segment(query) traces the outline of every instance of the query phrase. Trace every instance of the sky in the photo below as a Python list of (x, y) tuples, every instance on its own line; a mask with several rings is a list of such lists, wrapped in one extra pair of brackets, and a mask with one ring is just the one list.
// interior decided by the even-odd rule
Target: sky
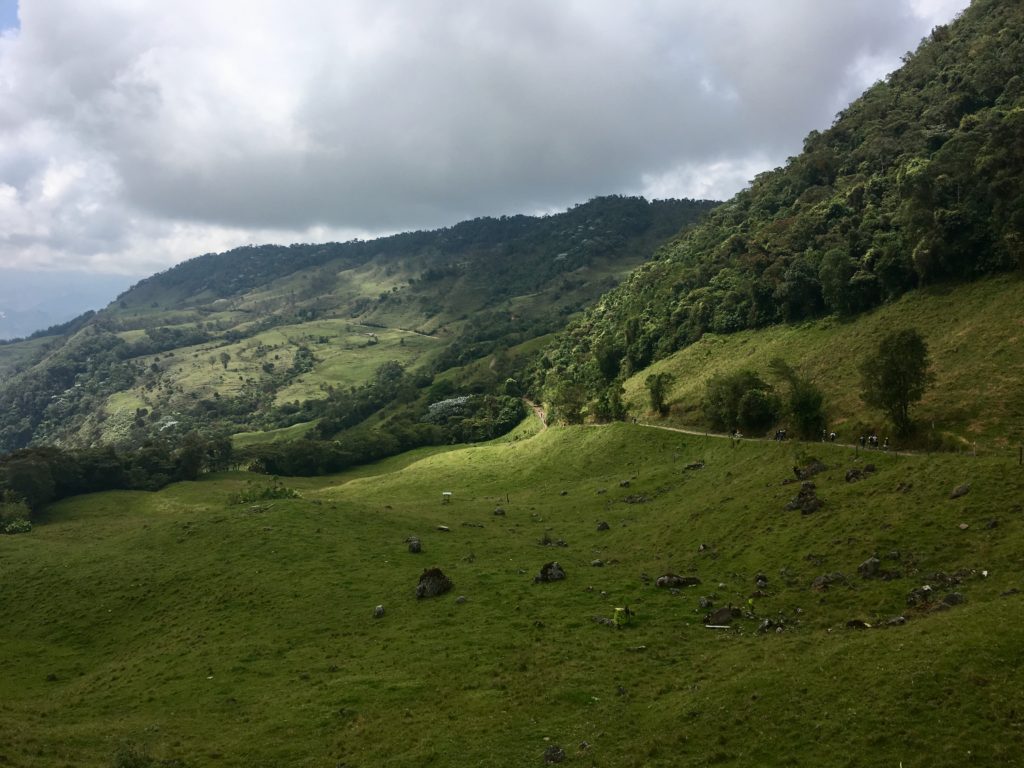
[(888, 71), (936, 25), (950, 21), (969, 0), (544, 0), (217, 0), (88, 0), (0, 0), (0, 268), (147, 275), (193, 256), (252, 243), (317, 242), (444, 226), (475, 216), (553, 212), (604, 194), (727, 199), (757, 174), (798, 153), (809, 130), (828, 128), (837, 112)]

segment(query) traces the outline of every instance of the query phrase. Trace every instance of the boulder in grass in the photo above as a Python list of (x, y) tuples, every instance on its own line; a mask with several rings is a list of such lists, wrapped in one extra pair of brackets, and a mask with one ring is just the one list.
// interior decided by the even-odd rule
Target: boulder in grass
[(658, 577), (655, 583), (658, 588), (676, 588), (696, 586), (701, 584), (701, 580), (697, 577), (693, 576), (689, 577), (685, 577), (669, 573)]
[(950, 492), (949, 499), (957, 499), (969, 493), (971, 489), (971, 483), (967, 482), (959, 485)]
[(451, 590), (453, 586), (452, 582), (440, 569), (435, 567), (426, 569), (422, 572), (415, 590), (416, 598), (427, 598), (437, 596), (445, 593)]
[(735, 618), (739, 618), (741, 614), (740, 609), (731, 605), (720, 608), (704, 617), (704, 624), (714, 626), (724, 626), (730, 624)]
[(558, 562), (553, 561), (544, 564), (539, 572), (534, 578), (534, 583), (545, 583), (563, 580), (566, 578), (565, 572)]
[(559, 745), (550, 745), (545, 751), (543, 756), (545, 764), (556, 764), (564, 762), (566, 758), (566, 753)]

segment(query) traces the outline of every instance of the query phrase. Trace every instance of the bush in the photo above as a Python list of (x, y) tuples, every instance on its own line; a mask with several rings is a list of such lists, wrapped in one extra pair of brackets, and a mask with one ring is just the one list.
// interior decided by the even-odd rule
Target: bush
[(20, 533), (27, 533), (32, 531), (32, 524), (29, 520), (21, 518), (23, 519), (16, 519), (6, 524), (2, 529), (4, 534), (12, 535)]
[(669, 405), (667, 401), (667, 397), (671, 388), (675, 381), (675, 377), (671, 373), (665, 372), (648, 375), (645, 380), (645, 384), (648, 390), (652, 409), (656, 411), (663, 416), (669, 412)]
[(762, 389), (752, 389), (745, 392), (738, 403), (737, 412), (737, 423), (745, 431), (752, 433), (764, 432), (776, 421), (779, 409), (778, 399), (773, 394)]
[(747, 370), (734, 373), (714, 376), (708, 383), (704, 407), (706, 415), (715, 429), (730, 430), (740, 425), (740, 403), (747, 394), (753, 391), (761, 392), (760, 396), (752, 395), (748, 403), (749, 415), (753, 417), (755, 404), (771, 398), (772, 387), (755, 372)]
[(247, 482), (245, 490), (231, 494), (228, 498), (228, 503), (233, 505), (251, 503), (267, 500), (300, 498), (300, 494), (295, 490), (285, 486), (279, 478), (274, 478), (269, 486), (251, 481)]

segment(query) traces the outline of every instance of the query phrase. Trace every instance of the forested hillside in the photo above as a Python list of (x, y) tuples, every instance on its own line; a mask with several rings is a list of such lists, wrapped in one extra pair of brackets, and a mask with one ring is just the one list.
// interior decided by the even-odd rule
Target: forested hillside
[[(398, 395), (415, 400), (437, 373), (561, 329), (571, 315), (592, 302), (653, 253), (654, 249), (712, 207), (709, 201), (657, 201), (615, 196), (596, 199), (556, 215), (475, 219), (437, 231), (407, 233), (365, 242), (249, 247), (196, 258), (140, 282), (108, 307), (29, 340), (0, 347), (0, 453), (33, 444), (139, 446), (152, 439), (175, 440), (197, 428), (208, 436), (285, 427), (330, 416), (325, 426), (351, 427)], [(491, 384), (500, 384), (511, 371), (495, 365)], [(450, 381), (437, 400), (452, 392)], [(404, 375), (407, 387), (394, 386)]]
[(780, 168), (759, 175), (748, 188), (715, 210), (701, 225), (686, 232), (577, 321), (547, 355), (535, 384), (570, 419), (586, 413), (578, 403), (589, 400), (591, 413), (617, 391), (617, 381), (711, 333), (727, 333), (832, 314), (849, 318), (920, 286), (1024, 268), (1024, 16), (1020, 2), (978, 0), (952, 25), (936, 28), (904, 65), (839, 114), (830, 129), (808, 135), (802, 153)]

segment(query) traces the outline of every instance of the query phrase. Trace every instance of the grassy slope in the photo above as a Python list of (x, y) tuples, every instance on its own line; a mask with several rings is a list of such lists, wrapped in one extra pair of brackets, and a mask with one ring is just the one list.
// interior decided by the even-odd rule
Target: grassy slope
[(1024, 279), (1015, 275), (980, 280), (970, 284), (914, 291), (893, 303), (844, 323), (833, 318), (723, 336), (708, 334), (699, 342), (650, 367), (626, 382), (626, 399), (636, 414), (650, 409), (643, 381), (653, 372), (670, 371), (677, 377), (670, 398), (674, 407), (669, 423), (703, 425), (701, 403), (709, 377), (751, 367), (767, 377), (770, 359), (782, 357), (814, 380), (825, 391), (827, 412), (842, 439), (853, 440), (862, 427), (874, 425), (880, 435), (886, 433), (881, 415), (866, 408), (859, 399), (859, 365), (887, 331), (913, 326), (923, 334), (929, 345), (936, 382), (911, 414), (919, 422), (951, 435), (964, 446), (977, 442), (979, 449), (1001, 449), (1024, 440), (1024, 393), (1019, 385), (1024, 379), (1024, 319), (1020, 311)]
[(34, 339), (29, 339), (9, 344), (0, 344), (0, 380), (13, 374), (17, 366), (30, 364), (39, 356), (42, 347), (54, 342), (54, 337), (41, 336)]
[[(796, 486), (783, 486), (800, 446), (715, 440), (620, 424), (601, 428), (527, 429), (492, 445), (423, 450), (335, 477), (288, 481), (304, 498), (272, 502), (261, 509), (226, 502), (250, 478), (231, 473), (153, 493), (106, 493), (62, 502), (32, 534), (0, 538), (0, 559), (8, 588), (0, 592), (0, 642), (6, 660), (0, 680), (1, 754), (15, 766), (105, 766), (125, 738), (192, 766), (532, 765), (551, 742), (565, 747), (571, 764), (631, 766), (740, 765), (1014, 765), (1024, 753), (1023, 595), (999, 596), (1022, 585), (1024, 471), (1004, 458), (872, 456), (880, 471), (859, 484), (842, 480), (855, 455), (840, 446), (812, 446), (833, 469), (815, 478), (826, 508), (810, 517), (782, 510)], [(905, 595), (936, 572), (972, 571), (958, 588), (967, 602), (946, 612), (910, 613), (906, 626), (870, 631), (846, 630), (847, 619), (877, 620), (906, 612)], [(757, 571), (769, 576), (768, 596), (754, 599), (757, 617), (789, 617), (786, 633), (757, 634), (751, 618), (731, 632), (703, 628), (697, 596), (714, 594), (718, 605), (747, 603)], [(411, 596), (419, 571), (429, 565), (441, 565), (456, 583), (449, 596), (418, 602)], [(855, 567), (868, 556), (896, 549), (903, 560), (883, 560), (904, 578), (861, 581)], [(705, 584), (673, 596), (640, 580), (667, 571), (699, 575)], [(627, 603), (639, 612), (636, 625), (618, 632), (590, 620)], [(530, 577), (549, 559), (558, 559), (569, 573), (566, 582), (534, 586)], [(815, 576), (838, 569), (851, 583), (822, 594), (808, 590)], [(412, 533), (423, 538), (424, 554), (409, 555), (403, 541)], [(969, 495), (949, 501), (949, 488), (968, 479)], [(568, 541), (568, 548), (542, 547), (544, 534)], [(708, 464), (698, 472), (681, 468), (698, 457)], [(440, 505), (440, 490), (454, 491), (453, 504)], [(377, 602), (388, 608), (381, 621), (370, 616)], [(650, 497), (648, 503), (625, 503), (631, 493)]]

